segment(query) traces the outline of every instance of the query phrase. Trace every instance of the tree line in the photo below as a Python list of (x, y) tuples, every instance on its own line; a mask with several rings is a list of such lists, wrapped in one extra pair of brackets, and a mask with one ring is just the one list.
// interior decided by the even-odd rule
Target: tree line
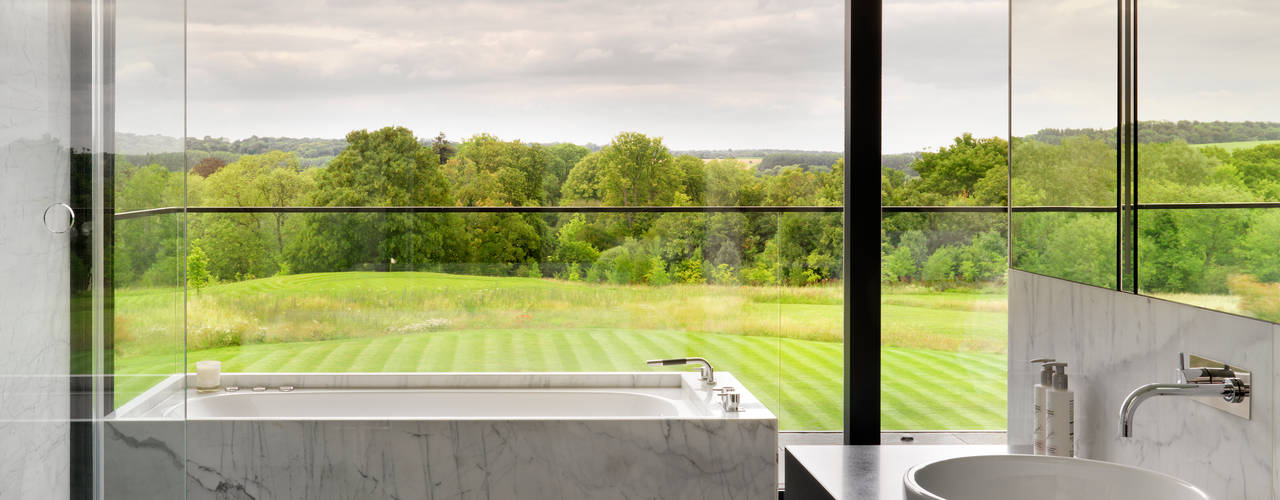
[[(816, 284), (840, 279), (840, 214), (647, 213), (595, 214), (474, 213), (341, 213), (269, 214), (187, 214), (188, 253), (172, 243), (180, 234), (176, 218), (148, 217), (118, 221), (116, 235), (116, 277), (118, 286), (162, 284), (185, 253), (216, 282), (292, 273), (357, 270), (423, 270), (508, 276), (533, 276), (624, 284), (714, 283), (719, 284)], [(296, 152), (275, 151), (242, 155), (230, 162), (209, 155), (188, 171), (172, 171), (160, 164), (137, 166), (122, 158), (117, 165), (117, 210), (181, 203), (184, 182), (188, 206), (584, 206), (837, 205), (842, 201), (843, 160), (838, 160), (823, 173), (794, 167), (765, 176), (734, 160), (704, 160), (688, 155), (674, 155), (659, 138), (627, 131), (596, 151), (574, 144), (539, 145), (481, 134), (456, 143), (443, 138), (421, 139), (404, 127), (389, 127), (375, 131), (359, 130), (346, 135), (344, 149), (322, 168), (306, 168)]]

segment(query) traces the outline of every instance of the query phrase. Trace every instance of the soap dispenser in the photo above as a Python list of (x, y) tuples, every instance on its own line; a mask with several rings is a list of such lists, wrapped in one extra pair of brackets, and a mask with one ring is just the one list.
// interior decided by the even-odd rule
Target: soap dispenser
[(1046, 392), (1046, 442), (1047, 454), (1051, 456), (1074, 457), (1074, 393), (1069, 390), (1068, 379), (1066, 372), (1067, 362), (1053, 362), (1045, 365), (1053, 368), (1052, 385)]
[(1038, 381), (1034, 386), (1034, 400), (1033, 413), (1034, 417), (1033, 450), (1034, 455), (1047, 455), (1046, 434), (1046, 393), (1052, 386), (1053, 367), (1048, 365), (1056, 360), (1049, 358), (1032, 359), (1030, 363), (1034, 364), (1038, 363), (1042, 365)]

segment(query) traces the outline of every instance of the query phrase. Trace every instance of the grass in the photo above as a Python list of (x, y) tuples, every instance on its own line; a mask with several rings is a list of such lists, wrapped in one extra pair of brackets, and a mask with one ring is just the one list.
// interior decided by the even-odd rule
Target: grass
[(1250, 314), (1241, 308), (1241, 296), (1232, 295), (1179, 293), (1149, 293), (1151, 296), (1169, 301), (1187, 304), (1214, 310), (1237, 314)]
[(1203, 148), (1212, 146), (1222, 148), (1230, 152), (1241, 149), (1249, 149), (1264, 144), (1269, 144), (1280, 143), (1280, 140), (1262, 140), (1258, 141), (1243, 141), (1203, 144), (1192, 145), (1197, 148)]
[[(737, 376), (780, 417), (782, 429), (837, 429), (841, 427), (842, 397), (841, 289), (837, 287), (767, 288), (704, 286), (639, 287), (600, 285), (527, 278), (501, 278), (408, 272), (380, 273), (351, 272), (285, 276), (218, 285), (190, 294), (188, 301), (187, 371), (202, 358), (222, 360), (226, 371), (380, 372), (391, 371), (645, 371), (641, 361), (652, 357), (702, 355)], [(1002, 429), (1005, 425), (1005, 319), (1003, 294), (947, 293), (895, 288), (884, 292), (882, 418), (885, 429)], [(117, 403), (126, 401), (182, 366), (181, 291), (150, 289), (117, 292)]]

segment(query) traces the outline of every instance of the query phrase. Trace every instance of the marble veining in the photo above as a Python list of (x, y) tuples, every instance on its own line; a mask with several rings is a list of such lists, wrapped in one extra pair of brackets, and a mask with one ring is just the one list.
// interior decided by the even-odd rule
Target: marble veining
[[(176, 487), (168, 478), (185, 476), (186, 496), (191, 499), (598, 499), (776, 499), (777, 479), (777, 419), (746, 391), (742, 403), (752, 410), (736, 415), (624, 418), (441, 419), (220, 419), (156, 420), (145, 405), (126, 408), (106, 423), (107, 450), (118, 463), (107, 472), (108, 493), (130, 498), (150, 498)], [(376, 374), (354, 377), (370, 387), (431, 388), (456, 383), (475, 388), (513, 387), (688, 387), (697, 381), (694, 373), (489, 374)], [(304, 387), (321, 387), (352, 375), (332, 374), (267, 376), (259, 374), (229, 374), (228, 381), (295, 382)], [(161, 478), (152, 491), (138, 483), (148, 477)], [(723, 373), (724, 383), (742, 387), (731, 374)], [(167, 387), (157, 387), (156, 399), (173, 391)], [(160, 385), (183, 383), (181, 374)]]
[[(1070, 362), (1071, 386), (1076, 392), (1076, 447), (1078, 456), (1135, 465), (1181, 477), (1221, 499), (1269, 499), (1276, 487), (1274, 437), (1276, 393), (1277, 327), (1270, 323), (1133, 294), (1117, 292), (1014, 270), (1010, 271), (1009, 442), (1015, 445), (1029, 445), (1031, 432), (1031, 402), (1035, 371), (1026, 361), (1041, 356)], [(1195, 353), (1250, 369), (1255, 375), (1251, 421), (1181, 398), (1154, 398), (1144, 403), (1136, 413), (1133, 439), (1118, 438), (1118, 409), (1127, 393), (1143, 383), (1173, 381), (1178, 352)]]
[(66, 498), (69, 487), (68, 402), (69, 312), (68, 236), (50, 234), (42, 225), (43, 210), (50, 204), (68, 199), (68, 155), (65, 147), (69, 125), (69, 81), (68, 64), (69, 16), (64, 2), (0, 2), (0, 112), (0, 318), (0, 451), (0, 500)]

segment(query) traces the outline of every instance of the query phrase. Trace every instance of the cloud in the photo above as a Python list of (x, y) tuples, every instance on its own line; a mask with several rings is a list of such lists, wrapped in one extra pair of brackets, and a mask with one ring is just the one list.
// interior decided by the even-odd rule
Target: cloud
[[(341, 1), (266, 2), (230, 0), (189, 4), (187, 69), (188, 121), (191, 135), (340, 135), (350, 129), (399, 121), (428, 135), (441, 128), (453, 136), (502, 130), (525, 140), (603, 141), (619, 130), (639, 130), (668, 137), (668, 143), (682, 147), (788, 147), (835, 149), (842, 147), (843, 111), (830, 105), (843, 99), (843, 0), (752, 1), (728, 0), (621, 2), (575, 0), (486, 0), (461, 2)], [(598, 129), (583, 135), (586, 123)]]

